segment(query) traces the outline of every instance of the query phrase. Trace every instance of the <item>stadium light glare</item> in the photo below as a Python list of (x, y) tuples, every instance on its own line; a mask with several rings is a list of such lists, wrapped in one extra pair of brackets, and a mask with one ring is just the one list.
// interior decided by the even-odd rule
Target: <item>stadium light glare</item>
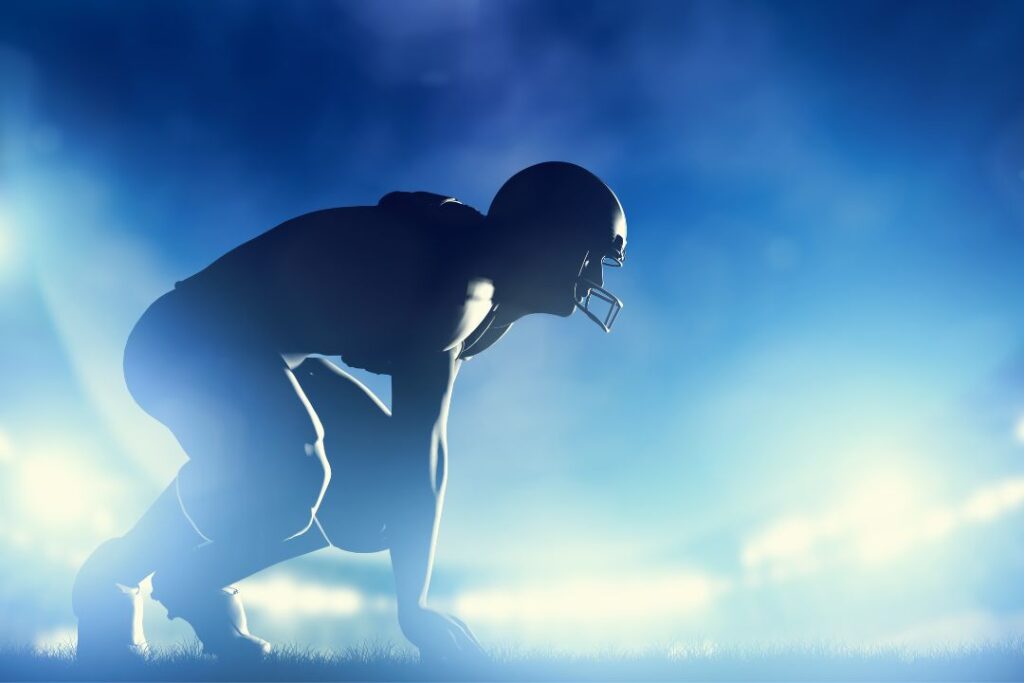
[(92, 533), (109, 530), (108, 495), (111, 481), (92, 470), (81, 466), (82, 458), (58, 449), (48, 449), (44, 452), (32, 452), (17, 461), (14, 476), (17, 507), (22, 517), (21, 523), (44, 529), (49, 533), (58, 532), (77, 533), (85, 531)]

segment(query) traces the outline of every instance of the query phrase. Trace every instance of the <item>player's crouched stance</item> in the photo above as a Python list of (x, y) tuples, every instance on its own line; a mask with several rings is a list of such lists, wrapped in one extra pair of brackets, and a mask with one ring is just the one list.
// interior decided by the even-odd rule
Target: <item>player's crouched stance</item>
[[(622, 266), (627, 232), (622, 207), (608, 186), (583, 168), (559, 161), (528, 167), (503, 184), (485, 216), (451, 198), (427, 193), (391, 193), (374, 206), (330, 209), (297, 217), (238, 247), (157, 300), (134, 327), (125, 350), (125, 381), (138, 404), (172, 431), (189, 458), (174, 481), (127, 534), (103, 543), (82, 566), (73, 589), (80, 660), (109, 662), (146, 653), (139, 583), (152, 574), (153, 597), (193, 627), (206, 652), (223, 658), (255, 658), (271, 650), (269, 643), (250, 634), (238, 590), (230, 585), (276, 563), (331, 545), (355, 552), (389, 551), (394, 573), (400, 627), (425, 660), (479, 658), (484, 650), (463, 621), (428, 608), (427, 597), (447, 472), (447, 418), (455, 379), (462, 362), (498, 341), (519, 317), (538, 312), (568, 317), (577, 307), (607, 332), (623, 304), (603, 286), (603, 266)], [(312, 354), (341, 356), (349, 365), (392, 376), (392, 409), (335, 364)]]

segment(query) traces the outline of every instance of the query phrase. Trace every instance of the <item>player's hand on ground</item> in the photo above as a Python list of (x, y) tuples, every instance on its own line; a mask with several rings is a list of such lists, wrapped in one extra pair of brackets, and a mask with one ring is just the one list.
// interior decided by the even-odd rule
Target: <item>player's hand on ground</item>
[(418, 606), (407, 610), (399, 610), (399, 620), (404, 636), (420, 650), (422, 662), (481, 663), (486, 661), (486, 655), (482, 647), (465, 623), (456, 617), (444, 614), (431, 609)]

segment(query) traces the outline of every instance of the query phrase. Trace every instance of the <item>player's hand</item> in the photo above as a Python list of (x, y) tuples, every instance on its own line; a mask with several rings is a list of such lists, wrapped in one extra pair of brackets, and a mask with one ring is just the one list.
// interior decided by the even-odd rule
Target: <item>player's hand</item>
[(399, 611), (399, 622), (404, 635), (420, 650), (421, 659), (424, 663), (435, 662), (466, 663), (482, 663), (487, 659), (482, 647), (465, 623), (456, 617), (444, 614), (428, 608), (417, 606)]

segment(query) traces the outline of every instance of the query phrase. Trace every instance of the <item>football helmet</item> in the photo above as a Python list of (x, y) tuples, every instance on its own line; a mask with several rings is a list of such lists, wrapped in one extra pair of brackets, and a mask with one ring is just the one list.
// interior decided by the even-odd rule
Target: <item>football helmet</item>
[(499, 190), (488, 209), (487, 220), (497, 225), (502, 233), (514, 236), (515, 242), (510, 257), (516, 260), (515, 276), (506, 286), (505, 295), (531, 311), (567, 316), (578, 309), (605, 331), (609, 333), (624, 303), (604, 286), (604, 266), (619, 268), (625, 261), (626, 221), (622, 206), (613, 191), (594, 174), (578, 165), (566, 162), (553, 161), (533, 165), (514, 174)]

